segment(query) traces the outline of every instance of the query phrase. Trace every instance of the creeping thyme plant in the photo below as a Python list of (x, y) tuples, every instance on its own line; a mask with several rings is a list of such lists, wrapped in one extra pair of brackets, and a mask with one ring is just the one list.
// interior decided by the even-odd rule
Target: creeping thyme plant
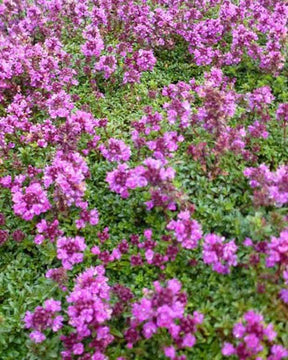
[(280, 0), (2, 0), (0, 6), (0, 339), (0, 360), (149, 360), (219, 360), (227, 358), (245, 360), (288, 360), (288, 167), (287, 134), (288, 112), (288, 2)]

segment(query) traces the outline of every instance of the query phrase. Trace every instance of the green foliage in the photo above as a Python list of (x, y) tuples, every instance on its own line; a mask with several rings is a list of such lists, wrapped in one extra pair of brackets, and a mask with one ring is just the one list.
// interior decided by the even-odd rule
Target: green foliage
[[(287, 316), (272, 285), (267, 285), (265, 293), (257, 292), (257, 271), (264, 268), (264, 261), (254, 270), (238, 267), (229, 275), (223, 276), (213, 272), (202, 263), (200, 251), (179, 253), (176, 261), (168, 265), (163, 274), (169, 278), (176, 277), (182, 282), (190, 300), (188, 309), (192, 311), (196, 309), (205, 315), (205, 321), (197, 340), (197, 345), (187, 352), (188, 359), (221, 360), (221, 343), (228, 335), (234, 323), (248, 310), (252, 308), (266, 314), (266, 320), (277, 323), (277, 330), (284, 345), (288, 346), (287, 325), (283, 318)], [(60, 265), (55, 256), (55, 248), (51, 243), (42, 247), (34, 245), (35, 223), (25, 223), (8, 212), (12, 202), (4, 190), (0, 195), (0, 206), (6, 216), (10, 230), (22, 229), (27, 236), (19, 246), (11, 241), (1, 249), (0, 278), (0, 358), (4, 360), (26, 359), (33, 360), (59, 359), (59, 340), (51, 335), (43, 346), (31, 345), (23, 326), (22, 319), (26, 311), (33, 309), (49, 297), (61, 298), (60, 291), (43, 276), (49, 267)], [(187, 156), (184, 149), (173, 161), (178, 175), (174, 184), (186, 194), (190, 202), (196, 205), (195, 218), (202, 224), (204, 233), (214, 232), (240, 243), (248, 236), (256, 240), (266, 240), (281, 227), (276, 219), (288, 209), (259, 209), (256, 213), (252, 203), (252, 193), (243, 174), (244, 165), (239, 163), (235, 157), (225, 156), (221, 165), (225, 172), (214, 179), (208, 176), (209, 169), (203, 170), (199, 164)], [(181, 43), (175, 50), (155, 52), (158, 59), (154, 72), (143, 75), (142, 82), (133, 88), (119, 86), (117, 82), (109, 87), (105, 85), (104, 80), (99, 79), (99, 89), (105, 91), (105, 98), (96, 100), (95, 95), (84, 75), (79, 75), (79, 85), (72, 91), (79, 96), (78, 108), (87, 103), (96, 118), (109, 117), (108, 135), (129, 140), (130, 122), (142, 116), (142, 107), (153, 104), (154, 109), (160, 111), (164, 101), (160, 95), (163, 86), (180, 81), (188, 81), (192, 78), (201, 79), (205, 69), (191, 64), (187, 50)], [(112, 249), (115, 244), (134, 233), (142, 233), (145, 228), (153, 228), (156, 237), (163, 233), (164, 215), (155, 210), (147, 212), (143, 203), (143, 193), (135, 191), (129, 199), (124, 200), (109, 190), (105, 179), (106, 173), (113, 168), (95, 156), (90, 162), (91, 179), (88, 185), (87, 198), (91, 206), (100, 211), (100, 222), (97, 227), (88, 227), (82, 231), (89, 247), (99, 244), (97, 232), (109, 225), (111, 237), (107, 248)], [(287, 82), (287, 77), (282, 75), (275, 78), (256, 71), (248, 60), (240, 65), (225, 69), (226, 74), (237, 78), (236, 89), (247, 92), (259, 86), (270, 85), (279, 102), (288, 101)], [(124, 257), (120, 263), (112, 263), (107, 266), (107, 274), (112, 284), (117, 282), (130, 286), (135, 296), (141, 296), (141, 289), (148, 286), (161, 275), (161, 271), (151, 267), (131, 269), (129, 259)], [(270, 138), (262, 145), (259, 163), (265, 163), (274, 168), (288, 161), (288, 151), (278, 124), (274, 121), (269, 124)], [(47, 160), (51, 155), (38, 148), (31, 146), (19, 150), (22, 163), (37, 165)], [(157, 344), (153, 340), (144, 342), (135, 351), (135, 360), (156, 359)], [(61, 220), (67, 235), (75, 236), (76, 230), (72, 218), (63, 216)], [(73, 43), (66, 43), (66, 49), (77, 59), (80, 41), (73, 39)], [(116, 347), (111, 349), (110, 359), (123, 355), (123, 349)], [(94, 256), (87, 253), (85, 265), (90, 266), (98, 263)], [(158, 94), (156, 100), (149, 98), (148, 90), (155, 90)], [(111, 332), (120, 338), (124, 336), (116, 326)], [(247, 261), (247, 253), (243, 250), (239, 255), (242, 262)], [(212, 169), (214, 160), (212, 156), (206, 162)], [(190, 264), (192, 258), (198, 261), (197, 267)], [(137, 165), (137, 158), (133, 158), (130, 165)], [(0, 116), (4, 110), (0, 107)]]

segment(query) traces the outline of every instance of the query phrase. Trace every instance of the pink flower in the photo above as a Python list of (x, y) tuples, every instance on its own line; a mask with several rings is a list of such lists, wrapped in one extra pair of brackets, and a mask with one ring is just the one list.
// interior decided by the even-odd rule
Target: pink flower
[(276, 119), (279, 121), (283, 121), (287, 123), (288, 121), (288, 103), (282, 103), (281, 105), (280, 103), (276, 112)]
[(201, 227), (197, 221), (190, 219), (191, 215), (189, 211), (181, 211), (177, 217), (179, 219), (170, 221), (168, 225), (167, 224), (167, 229), (174, 230), (174, 234), (177, 240), (177, 241), (181, 243), (183, 248), (189, 249), (193, 249), (197, 247), (198, 243), (202, 236), (202, 232)]
[(34, 313), (26, 312), (24, 319), (26, 329), (27, 328), (32, 328), (34, 331), (30, 335), (31, 340), (37, 343), (43, 342), (46, 338), (43, 331), (50, 328), (55, 332), (62, 328), (63, 317), (57, 314), (57, 312), (61, 311), (61, 305), (60, 301), (56, 301), (53, 299), (49, 299), (45, 301), (43, 308), (40, 306), (36, 307)]
[(46, 336), (42, 333), (39, 331), (34, 331), (30, 333), (30, 336), (29, 334), (31, 340), (36, 343), (40, 343), (44, 341), (46, 338)]
[(43, 242), (45, 238), (50, 240), (51, 242), (55, 241), (57, 237), (63, 235), (63, 231), (58, 228), (59, 222), (56, 218), (53, 222), (48, 222), (44, 219), (42, 219), (36, 226), (37, 230), (39, 234), (35, 236), (34, 242), (38, 245), (42, 243)]
[(84, 55), (88, 57), (93, 57), (91, 56), (99, 57), (101, 53), (104, 48), (104, 43), (100, 35), (100, 33), (97, 27), (91, 25), (86, 27), (86, 29), (83, 33), (84, 38), (88, 40), (81, 46), (81, 49)]
[(146, 50), (140, 49), (139, 51), (134, 54), (137, 67), (140, 72), (151, 70), (153, 70), (154, 67), (156, 63), (156, 59), (154, 56), (152, 51), (150, 50)]
[(145, 338), (147, 339), (151, 338), (153, 334), (157, 332), (157, 327), (154, 322), (148, 322), (144, 324), (143, 329), (143, 333)]
[(88, 166), (83, 157), (79, 153), (75, 152), (64, 153), (63, 151), (58, 151), (54, 157), (52, 165), (45, 168), (44, 175), (44, 186), (47, 188), (53, 184), (55, 189), (54, 196), (56, 202), (63, 202), (66, 206), (70, 206), (75, 203), (75, 205), (85, 209), (85, 203), (82, 201), (85, 193), (86, 187), (85, 179), (89, 174)]
[(107, 282), (108, 278), (104, 276), (106, 272), (102, 266), (98, 266), (89, 268), (79, 275), (76, 280), (74, 288), (67, 298), (67, 302), (70, 304), (67, 311), (69, 318), (69, 325), (75, 329), (81, 338), (90, 336), (92, 331), (97, 330), (97, 337), (99, 341), (101, 338), (106, 346), (113, 341), (113, 337), (109, 332), (109, 328), (100, 325), (111, 318), (112, 310), (111, 306), (108, 301), (110, 297), (110, 288)]
[[(182, 285), (177, 279), (170, 279), (166, 286), (162, 286), (158, 281), (154, 282), (154, 291), (150, 291), (145, 288), (144, 296), (139, 302), (132, 305), (132, 313), (133, 317), (131, 323), (127, 340), (129, 340), (131, 346), (139, 339), (139, 335), (135, 327), (143, 322), (143, 333), (145, 338), (149, 338), (156, 332), (158, 328), (166, 328), (178, 348), (187, 347), (192, 347), (196, 340), (193, 334), (197, 331), (197, 327), (203, 320), (203, 315), (194, 311), (193, 316), (189, 315), (185, 316), (184, 313), (187, 300), (185, 293), (180, 292)], [(165, 355), (174, 359), (176, 353), (174, 347), (165, 349)]]
[(145, 257), (149, 265), (150, 263), (151, 265), (154, 255), (154, 251), (150, 249), (145, 252)]
[(151, 317), (152, 311), (152, 304), (150, 300), (143, 298), (139, 304), (136, 303), (132, 305), (132, 313), (135, 318), (139, 321), (142, 322), (149, 319)]
[(238, 323), (234, 325), (233, 330), (233, 334), (235, 338), (242, 338), (246, 330), (245, 326), (242, 323)]
[(96, 62), (95, 67), (94, 67), (96, 71), (100, 71), (104, 72), (104, 78), (108, 80), (115, 71), (117, 67), (117, 62), (115, 57), (113, 56), (101, 56), (98, 62)]
[(225, 237), (220, 237), (214, 234), (209, 234), (204, 237), (203, 252), (203, 259), (206, 264), (211, 264), (214, 271), (224, 274), (230, 273), (230, 266), (237, 266), (237, 257), (236, 255), (237, 247), (233, 239), (231, 242), (224, 243)]
[(75, 238), (67, 237), (62, 237), (58, 238), (57, 243), (57, 258), (61, 260), (62, 260), (62, 266), (66, 269), (71, 270), (74, 264), (81, 263), (83, 260), (83, 251), (84, 251), (86, 247), (85, 240), (83, 237), (77, 236)]
[(123, 161), (124, 162), (129, 160), (131, 155), (131, 151), (129, 147), (121, 140), (117, 140), (117, 139), (112, 138), (108, 140), (108, 145), (106, 148), (105, 145), (100, 145), (99, 148), (102, 154), (108, 161), (115, 162), (119, 162)]
[(52, 207), (47, 197), (47, 193), (41, 187), (40, 183), (33, 183), (25, 188), (14, 187), (12, 190), (13, 196), (12, 194), (12, 199), (14, 203), (13, 207), (15, 214), (21, 216), (24, 220), (28, 221), (33, 219), (33, 217), (40, 214), (48, 211)]
[(67, 117), (70, 113), (71, 111), (74, 107), (73, 103), (71, 102), (71, 98), (69, 94), (68, 94), (63, 90), (59, 91), (61, 92), (52, 95), (47, 101), (48, 109), (49, 109), (49, 113), (52, 119), (54, 119), (58, 117)]
[[(287, 350), (276, 345), (271, 346), (271, 343), (275, 338), (277, 334), (274, 330), (273, 325), (271, 324), (266, 325), (263, 320), (263, 316), (251, 310), (244, 314), (244, 321), (235, 324), (233, 330), (233, 334), (235, 338), (235, 346), (231, 343), (224, 343), (222, 350), (222, 355), (227, 356), (236, 355), (240, 359), (262, 359), (261, 354), (265, 345), (265, 347), (270, 355), (266, 359), (273, 360), (280, 360), (288, 354)], [(278, 348), (280, 357), (274, 356), (277, 352)], [(267, 349), (268, 346), (271, 349)]]
[(195, 335), (194, 337), (193, 335), (189, 333), (185, 335), (182, 342), (182, 346), (185, 347), (193, 347), (196, 341)]
[(168, 346), (170, 347), (165, 347), (164, 349), (164, 353), (166, 357), (168, 357), (172, 360), (176, 357), (176, 351), (174, 346)]
[(99, 215), (97, 209), (93, 209), (89, 211), (85, 209), (81, 211), (80, 215), (80, 219), (78, 219), (75, 221), (76, 225), (76, 228), (79, 229), (84, 228), (86, 225), (86, 223), (89, 223), (94, 226), (98, 224), (99, 220)]
[(108, 359), (104, 354), (97, 351), (98, 352), (95, 352), (92, 356), (91, 360), (108, 360)]
[(67, 283), (68, 279), (66, 270), (62, 267), (58, 268), (50, 269), (46, 272), (46, 278), (48, 278), (56, 282), (64, 292), (65, 291), (68, 289), (64, 286)]
[(73, 344), (72, 352), (73, 350), (73, 354), (77, 355), (81, 355), (84, 351), (84, 347), (82, 343), (78, 343), (74, 345)]
[(129, 195), (127, 183), (127, 181), (130, 175), (130, 170), (126, 164), (119, 164), (117, 168), (117, 169), (107, 173), (106, 180), (109, 184), (111, 190), (121, 195), (122, 198), (127, 198)]
[(225, 356), (230, 356), (234, 354), (235, 354), (235, 350), (234, 346), (230, 343), (226, 343), (228, 342), (224, 343), (224, 345), (222, 349), (222, 354)]

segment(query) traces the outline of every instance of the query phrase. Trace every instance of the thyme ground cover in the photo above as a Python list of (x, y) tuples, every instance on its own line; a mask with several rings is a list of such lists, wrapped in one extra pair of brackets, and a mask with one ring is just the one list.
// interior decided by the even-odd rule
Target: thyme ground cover
[(202, 359), (279, 360), (288, 358), (288, 174), (287, 127), (288, 117), (287, 42), (288, 3), (282, 0), (68, 0), (3, 0), (0, 5), (0, 356), (2, 360), (28, 359), (99, 360), (166, 359), (177, 360)]

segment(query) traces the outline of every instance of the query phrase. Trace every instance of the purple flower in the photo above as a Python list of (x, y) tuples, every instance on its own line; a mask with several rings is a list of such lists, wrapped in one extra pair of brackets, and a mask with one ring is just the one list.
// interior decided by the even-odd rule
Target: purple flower
[(288, 350), (284, 348), (280, 345), (273, 345), (271, 349), (271, 355), (266, 359), (269, 360), (280, 360), (287, 357), (288, 355)]
[(112, 308), (108, 302), (110, 297), (110, 288), (107, 282), (109, 280), (104, 275), (106, 270), (101, 266), (96, 267), (91, 267), (79, 275), (76, 280), (74, 288), (67, 298), (69, 305), (67, 313), (69, 317), (69, 323), (77, 332), (81, 339), (91, 335), (91, 332), (97, 329), (98, 339), (105, 338), (107, 346), (114, 338), (109, 333), (109, 328), (103, 329), (100, 325), (111, 318)]
[(32, 220), (34, 216), (39, 215), (42, 213), (47, 212), (51, 207), (50, 203), (47, 197), (47, 193), (41, 187), (40, 183), (33, 183), (25, 188), (16, 187), (12, 189), (12, 199), (14, 204), (13, 208), (15, 213), (20, 216), (27, 221)]
[(172, 360), (176, 357), (176, 351), (174, 347), (172, 346), (168, 346), (170, 347), (165, 347), (164, 349), (164, 353), (166, 357), (168, 357)]
[(117, 168), (117, 169), (107, 173), (106, 178), (106, 180), (109, 184), (110, 189), (121, 195), (122, 198), (127, 198), (129, 195), (127, 183), (127, 181), (130, 175), (131, 171), (126, 164), (119, 164)]
[[(251, 310), (244, 314), (244, 322), (235, 323), (233, 330), (233, 334), (235, 338), (235, 346), (231, 343), (225, 343), (222, 349), (222, 355), (227, 356), (236, 355), (240, 359), (246, 360), (250, 359), (262, 359), (261, 354), (265, 345), (271, 355), (266, 358), (270, 360), (281, 360), (285, 355), (283, 354), (288, 354), (287, 350), (275, 344), (271, 345), (272, 341), (276, 338), (277, 334), (274, 330), (273, 325), (271, 324), (266, 325), (263, 320), (263, 316)], [(279, 358), (277, 352), (279, 348)]]
[(287, 123), (288, 121), (288, 103), (282, 103), (281, 105), (280, 103), (276, 112), (276, 118), (278, 121), (282, 121)]
[(72, 350), (74, 355), (81, 355), (84, 351), (84, 347), (82, 343), (78, 343), (74, 345), (73, 346)]
[(235, 350), (234, 346), (230, 343), (226, 343), (228, 342), (224, 343), (224, 345), (222, 349), (222, 354), (225, 356), (230, 356), (234, 354), (235, 354)]
[(196, 337), (189, 333), (185, 335), (183, 339), (182, 346), (185, 347), (193, 347), (196, 342)]
[(143, 333), (145, 338), (147, 339), (151, 338), (153, 334), (157, 332), (157, 327), (154, 322), (150, 321), (152, 322), (148, 322), (144, 324), (143, 329)]
[(235, 254), (237, 250), (237, 246), (235, 244), (234, 240), (230, 241), (231, 242), (224, 243), (225, 237), (220, 237), (214, 234), (209, 234), (204, 237), (203, 252), (203, 259), (206, 264), (211, 264), (214, 271), (225, 274), (230, 272), (230, 266), (234, 266), (237, 265), (237, 257)]
[(58, 238), (57, 243), (57, 258), (61, 260), (62, 260), (62, 266), (66, 269), (70, 270), (72, 269), (74, 264), (81, 263), (83, 260), (83, 251), (84, 251), (86, 247), (85, 240), (83, 237), (77, 236), (75, 238), (67, 237), (62, 237)]
[(259, 350), (262, 351), (259, 348), (259, 340), (256, 334), (250, 334), (246, 336), (245, 335), (244, 340), (246, 344), (249, 349), (255, 350), (259, 352)]
[(167, 229), (174, 230), (174, 234), (177, 240), (177, 241), (181, 243), (183, 248), (192, 249), (197, 248), (198, 242), (202, 236), (202, 232), (201, 227), (197, 221), (190, 219), (191, 215), (189, 211), (182, 211), (177, 215), (178, 220), (171, 220), (167, 226)]
[(5, 224), (6, 222), (5, 217), (3, 213), (0, 213), (0, 226), (6, 225)]
[(58, 268), (50, 269), (46, 272), (46, 278), (48, 278), (56, 282), (60, 287), (63, 291), (65, 291), (67, 290), (66, 286), (63, 286), (67, 283), (68, 279), (67, 273), (65, 269), (62, 267)]
[(280, 297), (284, 303), (288, 304), (288, 289), (281, 289), (279, 293)]
[(47, 102), (48, 107), (50, 116), (54, 119), (58, 117), (66, 117), (70, 114), (71, 110), (75, 107), (71, 101), (71, 97), (63, 90), (62, 89), (59, 93), (53, 94)]
[(100, 145), (99, 148), (103, 156), (108, 160), (112, 162), (119, 162), (124, 161), (122, 162), (128, 161), (131, 155), (131, 151), (129, 147), (121, 140), (117, 140), (117, 139), (112, 138), (108, 140), (108, 145), (106, 148), (104, 145)]
[(81, 46), (81, 49), (84, 55), (88, 57), (93, 57), (91, 56), (99, 57), (101, 53), (104, 48), (104, 43), (100, 35), (100, 33), (97, 27), (91, 25), (86, 27), (85, 31), (83, 33), (84, 38), (88, 40)]
[(46, 338), (46, 336), (42, 333), (39, 331), (34, 331), (30, 333), (30, 336), (29, 334), (31, 340), (36, 343), (40, 343), (44, 341)]
[(55, 188), (54, 198), (59, 207), (62, 202), (64, 206), (70, 206), (75, 203), (76, 206), (83, 208), (83, 199), (86, 188), (85, 178), (89, 176), (89, 169), (83, 157), (79, 153), (75, 152), (64, 153), (63, 151), (58, 151), (54, 157), (52, 165), (47, 167), (44, 172), (44, 186), (47, 188), (53, 184)]
[(278, 264), (288, 265), (288, 258), (287, 254), (288, 248), (288, 230), (284, 229), (280, 234), (279, 238), (275, 237), (271, 237), (271, 241), (268, 245), (268, 249), (267, 253), (266, 264), (267, 267), (272, 267)]
[(80, 215), (80, 219), (78, 219), (75, 221), (77, 229), (85, 228), (86, 224), (89, 223), (94, 226), (98, 224), (99, 220), (99, 215), (97, 209), (93, 209), (89, 211), (85, 209), (81, 211)]
[(25, 237), (25, 234), (21, 231), (23, 230), (17, 229), (19, 230), (15, 230), (12, 234), (13, 240), (17, 242), (18, 242), (18, 243), (23, 241)]
[(6, 230), (2, 230), (1, 228), (0, 233), (0, 246), (4, 244), (8, 239), (9, 235), (9, 232)]
[(94, 67), (96, 71), (100, 71), (104, 72), (104, 78), (108, 80), (115, 71), (117, 67), (117, 62), (115, 57), (110, 55), (108, 56), (101, 56), (98, 62), (95, 63), (95, 67)]
[(45, 238), (51, 240), (49, 241), (54, 242), (59, 235), (60, 237), (63, 233), (63, 231), (58, 228), (59, 222), (56, 218), (53, 222), (47, 222), (46, 220), (42, 219), (36, 226), (37, 230), (39, 234), (35, 237), (34, 241), (37, 245), (41, 244), (44, 240)]
[(156, 63), (156, 59), (154, 56), (152, 51), (150, 50), (146, 50), (140, 49), (139, 51), (134, 54), (135, 58), (136, 66), (137, 64), (138, 71), (142, 72), (144, 71), (153, 70), (154, 67)]
[(43, 342), (46, 338), (43, 331), (50, 328), (55, 332), (62, 328), (63, 317), (57, 314), (61, 309), (61, 305), (60, 301), (56, 301), (53, 299), (49, 299), (44, 302), (44, 307), (40, 306), (36, 307), (34, 313), (27, 311), (24, 318), (25, 326), (26, 328), (35, 330), (30, 334), (31, 340), (37, 343)]
[[(144, 297), (138, 302), (132, 305), (132, 315), (131, 324), (133, 327), (142, 324), (144, 337), (149, 339), (155, 332), (156, 334), (158, 328), (166, 328), (174, 341), (178, 348), (194, 346), (196, 340), (193, 334), (197, 331), (197, 327), (203, 320), (203, 315), (194, 311), (193, 316), (189, 315), (185, 316), (184, 312), (187, 301), (185, 294), (180, 291), (182, 286), (180, 282), (176, 279), (172, 279), (168, 281), (166, 286), (161, 286), (160, 282), (154, 282), (154, 291), (149, 291), (146, 289)], [(176, 353), (174, 346), (164, 349), (165, 355), (173, 360)], [(133, 333), (134, 336), (129, 336), (130, 346), (138, 340), (139, 334)], [(130, 328), (131, 335), (134, 329)]]

